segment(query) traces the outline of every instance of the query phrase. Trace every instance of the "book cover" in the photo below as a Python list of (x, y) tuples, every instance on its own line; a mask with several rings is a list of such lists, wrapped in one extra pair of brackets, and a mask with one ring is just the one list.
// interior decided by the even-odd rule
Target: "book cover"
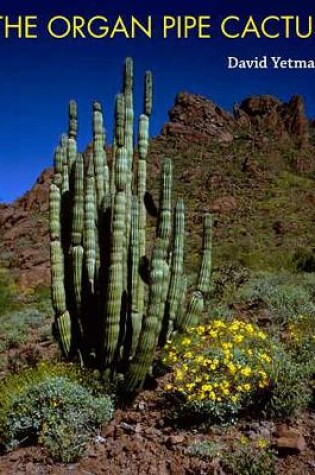
[(310, 474), (314, 472), (315, 265), (314, 242), (315, 226), (314, 190), (315, 150), (314, 50), (315, 16), (308, 2), (225, 2), (187, 1), (132, 3), (124, 1), (24, 2), (2, 0), (0, 7), (1, 112), (0, 141), (0, 473), (103, 474)]

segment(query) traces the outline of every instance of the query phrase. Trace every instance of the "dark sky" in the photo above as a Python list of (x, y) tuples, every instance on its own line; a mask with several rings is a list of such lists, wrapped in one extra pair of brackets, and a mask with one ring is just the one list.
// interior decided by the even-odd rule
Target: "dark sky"
[[(205, 95), (230, 111), (233, 104), (252, 94), (272, 94), (286, 101), (294, 94), (304, 95), (308, 117), (315, 117), (315, 70), (228, 70), (226, 66), (226, 56), (249, 58), (265, 55), (307, 59), (315, 59), (315, 37), (305, 40), (292, 38), (271, 40), (247, 38), (242, 40), (230, 40), (223, 37), (219, 30), (220, 21), (228, 14), (235, 14), (244, 18), (250, 14), (260, 19), (270, 14), (283, 14), (300, 15), (305, 24), (308, 15), (315, 15), (315, 7), (308, 7), (310, 0), (269, 2), (242, 0), (221, 1), (215, 0), (135, 0), (127, 2), (120, 0), (37, 1), (33, 0), (24, 1), (24, 6), (16, 0), (1, 0), (0, 15), (8, 15), (13, 19), (17, 15), (39, 15), (39, 38), (26, 40), (16, 38), (14, 34), (8, 39), (3, 39), (3, 27), (0, 31), (0, 201), (11, 201), (31, 187), (41, 170), (51, 164), (53, 151), (60, 135), (67, 127), (67, 103), (72, 97), (78, 101), (80, 126), (79, 147), (83, 149), (89, 140), (91, 131), (91, 103), (96, 98), (103, 103), (108, 131), (112, 130), (113, 97), (119, 90), (121, 82), (120, 71), (125, 57), (132, 56), (135, 62), (136, 96), (137, 112), (141, 106), (142, 76), (146, 69), (152, 69), (155, 81), (154, 108), (151, 125), (152, 135), (156, 135), (167, 118), (167, 113), (177, 92), (184, 90)], [(97, 14), (107, 16), (109, 20), (119, 13), (127, 18), (132, 14), (142, 19), (147, 15), (152, 15), (155, 22), (160, 22), (163, 15), (212, 15), (212, 39), (191, 38), (179, 40), (172, 38), (164, 40), (156, 33), (151, 40), (141, 36), (134, 40), (118, 38), (112, 39), (65, 39), (59, 40), (51, 38), (44, 29), (47, 19), (57, 14), (66, 16), (79, 15), (89, 18)]]

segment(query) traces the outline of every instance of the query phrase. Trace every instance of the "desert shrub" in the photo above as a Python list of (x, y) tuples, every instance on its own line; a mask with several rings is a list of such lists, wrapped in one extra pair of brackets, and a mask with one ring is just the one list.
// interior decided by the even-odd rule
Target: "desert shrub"
[(79, 384), (71, 381), (64, 377), (53, 377), (46, 377), (46, 379), (33, 386), (29, 386), (18, 395), (12, 398), (10, 406), (2, 423), (2, 435), (7, 448), (12, 449), (24, 443), (37, 441), (43, 445), (54, 459), (66, 462), (75, 461), (83, 452), (88, 442), (90, 436), (101, 423), (108, 422), (113, 414), (113, 402), (109, 396), (95, 397), (90, 391)]
[(297, 315), (305, 314), (315, 316), (314, 290), (315, 279), (311, 276), (299, 276), (287, 273), (283, 274), (261, 273), (255, 275), (243, 286), (235, 297), (235, 303), (240, 303), (248, 306), (252, 308), (259, 308), (268, 310), (271, 314), (273, 318), (273, 322), (280, 325), (287, 323), (290, 319)]
[(310, 375), (315, 374), (315, 316), (304, 315), (300, 315), (291, 319), (288, 324), (284, 336), (284, 340), (286, 343), (288, 349), (292, 355), (292, 358), (298, 363), (306, 365), (308, 367)]
[(222, 455), (222, 451), (223, 449), (222, 444), (221, 444), (217, 442), (205, 440), (200, 440), (202, 441), (196, 441), (192, 444), (189, 447), (189, 454), (200, 458), (206, 460), (213, 459)]
[(214, 320), (208, 324), (191, 329), (187, 333), (176, 338), (173, 343), (166, 344), (164, 362), (171, 370), (170, 381), (165, 386), (166, 393), (174, 396), (180, 413), (187, 420), (207, 422), (215, 422), (232, 421), (238, 414), (253, 411), (256, 415), (261, 414), (278, 418), (295, 416), (307, 407), (311, 399), (311, 390), (310, 383), (311, 367), (303, 362), (296, 361), (293, 354), (279, 341), (273, 339), (255, 325), (235, 319), (231, 321)]
[(30, 295), (28, 296), (27, 303), (33, 307), (34, 307), (41, 313), (45, 315), (52, 315), (54, 314), (51, 301), (51, 290), (49, 286), (38, 286), (33, 289)]
[(101, 387), (101, 383), (94, 378), (90, 371), (84, 370), (74, 364), (55, 361), (44, 361), (36, 366), (27, 368), (15, 374), (10, 374), (1, 380), (0, 381), (0, 392), (1, 396), (0, 401), (0, 427), (7, 413), (12, 405), (14, 399), (24, 393), (30, 388), (40, 383), (50, 377), (63, 377), (72, 382), (79, 383), (94, 393), (98, 394), (105, 389)]
[(22, 343), (26, 341), (30, 329), (38, 329), (41, 335), (47, 328), (47, 322), (44, 315), (36, 309), (32, 308), (26, 308), (23, 310), (13, 310), (2, 315), (1, 318), (1, 330), (0, 341), (5, 349), (17, 348)]
[(294, 252), (293, 259), (292, 259), (295, 266), (298, 271), (307, 272), (312, 273), (310, 272), (315, 272), (315, 254), (313, 249), (303, 248), (301, 248)]
[(216, 298), (220, 298), (221, 299), (223, 295), (234, 293), (238, 289), (244, 285), (248, 280), (250, 275), (248, 269), (247, 269), (239, 264), (230, 264), (222, 266), (220, 269), (216, 269), (213, 273), (213, 292)]
[(303, 410), (308, 406), (311, 401), (312, 395), (310, 380), (310, 367), (302, 362), (297, 362), (287, 349), (279, 344), (276, 352), (274, 352), (270, 375), (271, 382), (272, 382), (268, 396), (265, 401), (264, 412), (267, 417), (278, 418), (284, 418), (297, 416)]
[(270, 448), (270, 442), (264, 439), (259, 439), (256, 441), (251, 441), (243, 437), (239, 444), (234, 449), (234, 450), (225, 455), (222, 464), (225, 471), (228, 475), (275, 475), (276, 471), (276, 460), (277, 462), (276, 452)]
[(237, 320), (227, 322), (217, 319), (208, 324), (189, 329), (185, 335), (180, 336), (171, 344), (166, 345), (166, 355), (162, 361), (173, 369), (171, 376), (171, 382), (165, 386), (165, 390), (179, 396), (183, 400), (184, 411), (203, 415), (212, 421), (231, 420), (240, 410), (250, 405), (257, 393), (265, 390), (270, 384), (270, 377), (273, 347), (266, 334), (255, 325)]
[(16, 286), (10, 274), (6, 269), (0, 268), (0, 312), (1, 316), (4, 312), (11, 310), (15, 305), (15, 300)]

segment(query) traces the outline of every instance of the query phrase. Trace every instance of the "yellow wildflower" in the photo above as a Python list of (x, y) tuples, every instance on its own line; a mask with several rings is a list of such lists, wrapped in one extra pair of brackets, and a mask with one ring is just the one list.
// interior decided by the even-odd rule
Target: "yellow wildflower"
[(247, 366), (245, 367), (241, 370), (241, 374), (246, 377), (250, 376), (252, 373), (252, 371), (250, 367)]
[(234, 342), (236, 343), (240, 343), (244, 340), (244, 336), (242, 335), (235, 335), (233, 338)]
[(266, 448), (268, 445), (268, 441), (266, 439), (260, 438), (259, 440), (258, 438), (257, 445), (258, 447), (262, 449)]
[(191, 339), (186, 337), (186, 339), (185, 337), (182, 341), (182, 345), (185, 346), (189, 346), (191, 343)]

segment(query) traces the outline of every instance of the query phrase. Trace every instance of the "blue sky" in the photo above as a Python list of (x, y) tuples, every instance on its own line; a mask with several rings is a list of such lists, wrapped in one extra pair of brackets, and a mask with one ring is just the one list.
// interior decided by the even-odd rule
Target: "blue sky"
[(91, 138), (91, 102), (96, 99), (102, 101), (109, 134), (112, 128), (113, 100), (121, 85), (121, 66), (126, 56), (132, 56), (135, 62), (136, 94), (136, 109), (140, 112), (142, 92), (142, 77), (145, 69), (152, 69), (154, 76), (154, 110), (151, 127), (152, 135), (156, 135), (167, 118), (167, 112), (173, 104), (176, 93), (183, 90), (205, 95), (230, 111), (233, 104), (252, 94), (272, 94), (286, 101), (294, 94), (301, 94), (305, 98), (307, 113), (310, 117), (315, 117), (315, 93), (314, 82), (315, 70), (261, 70), (255, 71), (227, 70), (226, 56), (252, 57), (266, 55), (300, 58), (315, 58), (315, 37), (308, 40), (291, 39), (281, 40), (251, 39), (229, 40), (220, 35), (218, 28), (221, 19), (228, 14), (243, 16), (251, 14), (258, 18), (271, 14), (288, 14), (305, 16), (312, 13), (306, 1), (269, 3), (258, 1), (239, 0), (218, 2), (207, 0), (154, 0), (126, 2), (119, 0), (110, 2), (106, 0), (62, 2), (58, 0), (47, 2), (30, 0), (22, 6), (16, 1), (1, 0), (0, 15), (38, 15), (40, 25), (44, 25), (48, 18), (57, 14), (68, 16), (76, 14), (88, 17), (99, 14), (112, 18), (119, 13), (127, 17), (131, 14), (141, 18), (151, 14), (157, 21), (164, 15), (213, 15), (213, 38), (204, 40), (193, 37), (186, 40), (171, 38), (164, 40), (156, 34), (152, 40), (142, 37), (132, 40), (118, 38), (112, 39), (52, 39), (39, 27), (39, 39), (23, 40), (12, 37), (8, 39), (0, 38), (0, 201), (11, 201), (30, 188), (43, 168), (51, 165), (53, 150), (61, 133), (67, 129), (67, 103), (72, 98), (77, 99), (79, 110), (79, 145), (82, 150)]

